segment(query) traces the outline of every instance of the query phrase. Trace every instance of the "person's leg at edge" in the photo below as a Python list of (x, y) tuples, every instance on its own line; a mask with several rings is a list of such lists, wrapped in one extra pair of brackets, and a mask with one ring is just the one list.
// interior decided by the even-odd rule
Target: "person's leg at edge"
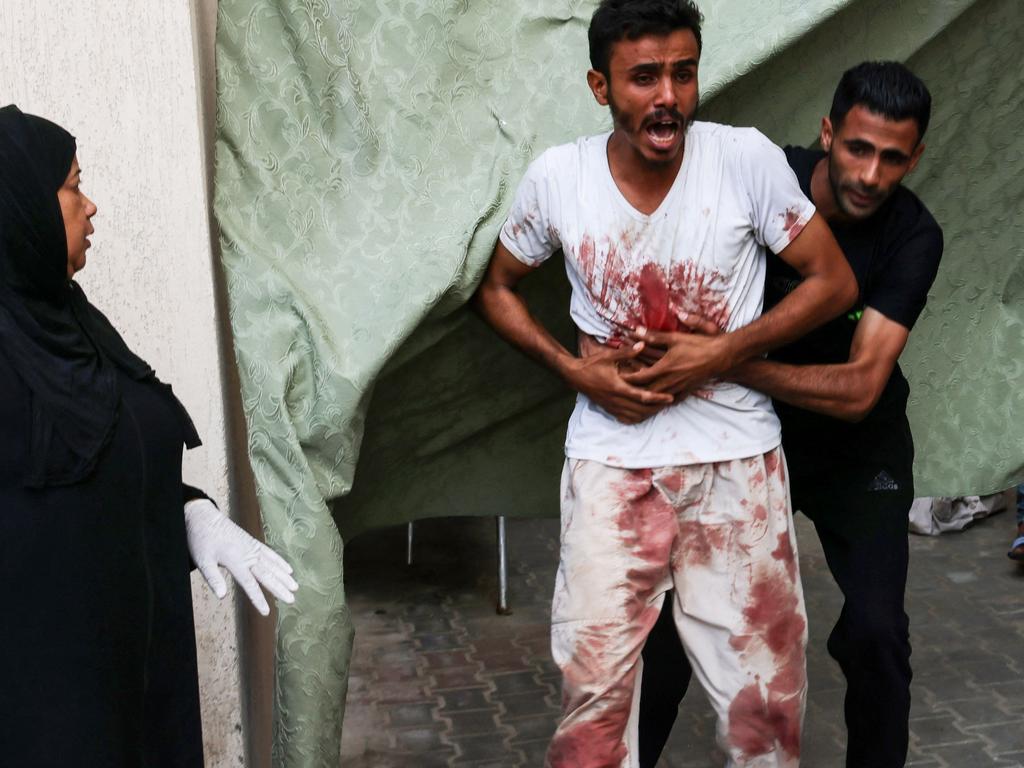
[(664, 593), (669, 587), (669, 555), (677, 534), (675, 511), (652, 481), (657, 470), (621, 470), (590, 461), (569, 459), (563, 471), (561, 553), (552, 608), (552, 654), (563, 675), (563, 718), (550, 743), (545, 764), (551, 768), (635, 768), (637, 756), (630, 753), (625, 736), (631, 711), (641, 648), (660, 611)]
[(1024, 483), (1016, 487), (1016, 514), (1017, 532), (1007, 556), (1018, 561), (1024, 561)]
[(749, 768), (792, 768), (799, 765), (802, 723), (806, 697), (806, 663), (807, 621), (800, 578), (784, 457), (780, 447), (762, 456), (708, 465), (701, 493), (678, 499), (680, 535), (672, 559), (675, 593), (674, 618), (692, 667), (718, 715), (718, 742), (729, 757), (727, 765)]
[(834, 485), (830, 499), (810, 499), (802, 509), (814, 522), (829, 567), (846, 601), (828, 641), (828, 651), (839, 664), (847, 681), (844, 711), (848, 731), (847, 768), (903, 768), (908, 750), (911, 670), (910, 664), (909, 619), (903, 607), (909, 559), (908, 514), (913, 495), (912, 490), (867, 491)]
[(688, 688), (692, 671), (679, 637), (673, 616), (674, 591), (670, 591), (666, 596), (660, 615), (644, 646), (642, 655), (643, 661), (641, 691), (639, 706), (639, 768), (655, 768), (676, 720), (679, 706)]

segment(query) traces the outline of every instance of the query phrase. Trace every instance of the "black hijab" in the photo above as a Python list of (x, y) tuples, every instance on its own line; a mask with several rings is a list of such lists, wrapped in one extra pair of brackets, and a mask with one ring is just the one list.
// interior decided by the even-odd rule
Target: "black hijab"
[[(42, 118), (24, 114), (14, 105), (0, 109), (0, 351), (31, 392), (31, 431), (27, 437), (30, 455), (24, 485), (35, 487), (72, 484), (89, 476), (116, 426), (121, 398), (116, 368), (138, 381), (155, 377), (152, 368), (131, 351), (103, 314), (90, 303), (79, 285), (67, 277), (67, 240), (57, 194), (70, 170), (76, 151), (75, 139), (64, 129)], [(194, 448), (200, 441), (183, 407), (178, 402), (186, 445)]]

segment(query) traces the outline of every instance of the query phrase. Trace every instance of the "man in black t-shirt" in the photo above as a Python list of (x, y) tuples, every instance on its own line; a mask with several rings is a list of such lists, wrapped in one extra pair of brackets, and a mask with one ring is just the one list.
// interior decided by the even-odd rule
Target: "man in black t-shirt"
[[(920, 200), (900, 183), (920, 159), (932, 101), (925, 85), (900, 63), (868, 61), (844, 73), (828, 116), (821, 121), (821, 152), (788, 146), (786, 156), (802, 187), (829, 224), (856, 275), (860, 289), (859, 301), (849, 312), (762, 360), (744, 362), (728, 377), (772, 395), (782, 426), (794, 505), (814, 522), (830, 569), (846, 600), (828, 642), (829, 653), (838, 661), (847, 680), (845, 711), (848, 734), (847, 768), (897, 768), (906, 762), (910, 700), (909, 621), (903, 607), (908, 561), (908, 513), (913, 497), (913, 447), (905, 410), (909, 389), (897, 362), (934, 280), (943, 248), (942, 231)], [(690, 677), (690, 668), (672, 624), (672, 600), (668, 600), (645, 649), (640, 712), (640, 766), (653, 768), (664, 745)], [(776, 257), (769, 255), (765, 305), (770, 307), (799, 283), (799, 277)], [(657, 350), (672, 346), (672, 335), (647, 332), (641, 338)], [(713, 325), (691, 317), (687, 324), (696, 332), (717, 333)]]

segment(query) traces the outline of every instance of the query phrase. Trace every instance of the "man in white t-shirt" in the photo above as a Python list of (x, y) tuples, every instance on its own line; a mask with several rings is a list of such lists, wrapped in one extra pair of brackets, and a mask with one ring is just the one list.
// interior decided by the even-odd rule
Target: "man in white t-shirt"
[[(561, 556), (553, 602), (552, 653), (563, 674), (563, 718), (549, 747), (547, 765), (577, 768), (636, 765), (635, 729), (628, 729), (641, 650), (668, 589), (675, 587), (675, 621), (684, 647), (717, 712), (719, 741), (734, 766), (796, 766), (806, 687), (806, 623), (779, 425), (766, 395), (715, 378), (739, 362), (788, 342), (847, 308), (856, 298), (856, 281), (826, 225), (801, 191), (781, 151), (755, 130), (695, 122), (701, 16), (690, 0), (603, 0), (591, 21), (589, 84), (598, 102), (611, 108), (614, 131), (549, 149), (534, 161), (523, 179), (474, 303), (501, 335), (554, 370), (580, 394), (568, 428), (562, 486)], [(580, 360), (535, 321), (514, 288), (522, 278), (561, 249), (572, 288), (570, 314), (580, 331), (619, 347)], [(674, 345), (643, 377), (657, 376), (649, 390), (630, 383), (630, 361), (644, 352), (644, 329), (679, 330), (690, 313), (713, 319), (725, 332)], [(800, 286), (762, 317), (766, 247), (802, 274)]]

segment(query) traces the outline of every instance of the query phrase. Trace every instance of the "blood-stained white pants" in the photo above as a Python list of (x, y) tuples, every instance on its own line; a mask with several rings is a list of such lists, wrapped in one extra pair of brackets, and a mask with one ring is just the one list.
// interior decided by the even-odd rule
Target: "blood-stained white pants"
[(561, 553), (552, 610), (552, 654), (563, 674), (563, 718), (550, 744), (546, 764), (552, 768), (634, 768), (638, 759), (633, 738), (627, 738), (642, 647), (660, 612), (666, 590), (675, 587), (674, 615), (679, 635), (697, 677), (717, 713), (719, 746), (730, 756), (726, 766), (769, 768), (798, 766), (806, 688), (806, 615), (799, 576), (785, 461), (780, 447), (762, 456), (719, 463), (637, 470), (618, 469), (592, 461), (568, 459), (562, 474)]

